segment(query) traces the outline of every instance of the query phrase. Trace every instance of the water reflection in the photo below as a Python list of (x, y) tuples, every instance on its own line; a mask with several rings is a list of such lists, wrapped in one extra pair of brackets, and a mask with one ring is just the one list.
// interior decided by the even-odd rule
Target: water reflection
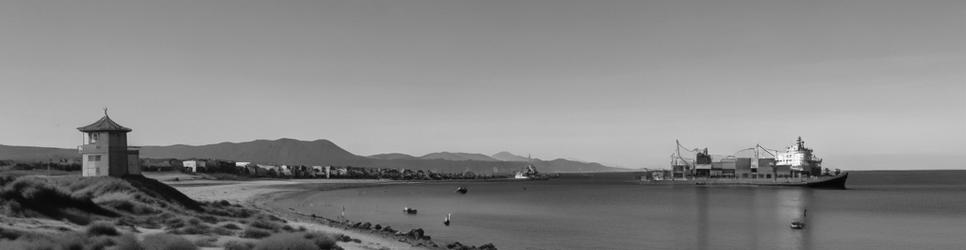
[[(788, 188), (790, 189), (778, 189), (775, 193), (775, 200), (777, 204), (775, 211), (778, 221), (785, 221), (786, 225), (785, 230), (779, 230), (778, 240), (777, 244), (781, 244), (782, 248), (805, 250), (811, 249), (811, 232), (815, 227), (808, 218), (807, 211), (813, 190), (809, 189)], [(796, 220), (800, 220), (806, 224), (805, 228), (800, 230), (790, 229), (790, 223)]]
[(709, 243), (709, 234), (708, 236), (710, 222), (709, 221), (709, 210), (708, 206), (709, 192), (706, 188), (695, 188), (696, 209), (697, 213), (696, 215), (697, 223), (693, 224), (696, 226), (696, 241), (698, 249), (708, 249)]
[[(803, 213), (809, 206), (813, 190), (793, 188), (713, 188), (695, 187), (691, 191), (693, 209), (686, 213), (677, 212), (675, 216), (687, 216), (692, 218), (681, 222), (690, 222), (684, 233), (693, 231), (693, 235), (685, 236), (677, 235), (678, 245), (696, 249), (788, 249), (805, 250), (812, 249), (812, 231), (815, 226), (807, 216), (802, 218)], [(790, 229), (790, 222), (801, 219), (808, 225), (804, 230)], [(683, 209), (691, 206), (678, 207)]]

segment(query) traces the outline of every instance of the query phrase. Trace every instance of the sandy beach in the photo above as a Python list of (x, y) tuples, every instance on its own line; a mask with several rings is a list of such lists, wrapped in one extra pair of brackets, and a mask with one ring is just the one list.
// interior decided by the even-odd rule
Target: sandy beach
[(206, 180), (174, 180), (161, 178), (165, 183), (172, 186), (193, 199), (200, 201), (213, 201), (226, 200), (233, 203), (244, 204), (284, 218), (293, 226), (302, 226), (308, 229), (325, 232), (343, 234), (359, 241), (339, 243), (346, 249), (433, 249), (428, 247), (414, 246), (407, 242), (403, 242), (391, 237), (359, 230), (350, 229), (336, 224), (331, 225), (322, 221), (288, 211), (280, 211), (264, 204), (270, 202), (273, 198), (293, 192), (309, 190), (317, 190), (321, 191), (346, 188), (376, 185), (398, 184), (399, 182), (380, 180), (343, 180), (321, 179), (289, 180), (262, 180), (240, 181)]

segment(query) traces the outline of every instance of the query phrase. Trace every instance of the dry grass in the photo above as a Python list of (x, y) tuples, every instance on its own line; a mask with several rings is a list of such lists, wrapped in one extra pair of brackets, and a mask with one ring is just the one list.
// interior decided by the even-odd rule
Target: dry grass
[(337, 246), (335, 238), (328, 234), (316, 233), (284, 233), (280, 234), (276, 234), (262, 240), (255, 245), (255, 250), (327, 250), (340, 249), (342, 248)]
[[(218, 247), (216, 237), (223, 236), (237, 236), (253, 239), (264, 239), (257, 243), (253, 241), (237, 241), (224, 244), (226, 249), (281, 249), (270, 247), (277, 242), (283, 242), (307, 249), (339, 249), (333, 237), (319, 233), (294, 232), (305, 228), (293, 228), (280, 218), (224, 201), (201, 203), (194, 202), (173, 188), (151, 179), (101, 177), (83, 178), (75, 176), (44, 177), (36, 176), (0, 176), (0, 210), (5, 216), (18, 217), (35, 217), (66, 221), (78, 225), (88, 225), (83, 232), (53, 232), (45, 234), (13, 230), (0, 227), (0, 250), (11, 249), (123, 249), (142, 250), (165, 249), (197, 249), (197, 246)], [(158, 229), (163, 229), (166, 233), (145, 236), (141, 242), (127, 230), (136, 230), (131, 226)], [(195, 243), (178, 235), (194, 235)]]
[(153, 234), (145, 236), (141, 244), (145, 250), (195, 250), (199, 248), (195, 244), (180, 236), (168, 234)]
[(103, 221), (95, 222), (88, 226), (87, 230), (87, 234), (91, 236), (101, 236), (105, 235), (110, 236), (116, 236), (120, 234), (115, 227), (115, 225), (109, 222)]

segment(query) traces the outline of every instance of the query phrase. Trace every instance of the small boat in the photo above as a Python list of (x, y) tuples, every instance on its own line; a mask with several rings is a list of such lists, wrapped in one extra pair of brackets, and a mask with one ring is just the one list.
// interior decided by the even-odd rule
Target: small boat
[(445, 226), (449, 226), (450, 224), (450, 220), (451, 214), (448, 214), (444, 219), (443, 225), (444, 224)]
[(409, 214), (417, 214), (417, 209), (406, 207), (403, 208), (404, 213)]
[(461, 194), (466, 194), (468, 191), (468, 189), (462, 186), (459, 186), (456, 191), (460, 193)]

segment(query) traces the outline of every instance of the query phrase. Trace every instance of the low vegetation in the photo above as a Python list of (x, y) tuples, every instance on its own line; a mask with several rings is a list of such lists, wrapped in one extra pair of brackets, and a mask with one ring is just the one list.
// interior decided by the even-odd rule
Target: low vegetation
[(317, 249), (324, 250), (342, 249), (336, 245), (336, 239), (330, 235), (318, 233), (283, 233), (279, 234), (273, 235), (255, 244), (254, 249), (257, 250), (313, 250)]
[(195, 244), (181, 236), (168, 234), (152, 234), (144, 237), (144, 239), (141, 244), (144, 250), (194, 250), (199, 248)]
[[(259, 241), (280, 241), (279, 237), (298, 238), (298, 242), (307, 242), (316, 247), (310, 249), (339, 249), (331, 235), (303, 232), (290, 226), (283, 219), (225, 201), (211, 202), (196, 202), (173, 188), (155, 180), (142, 177), (123, 178), (62, 176), (48, 177), (21, 175), (0, 175), (0, 218), (18, 218), (35, 221), (65, 222), (78, 229), (50, 227), (44, 230), (30, 230), (18, 229), (11, 224), (0, 224), (0, 250), (11, 249), (163, 249), (167, 250), (194, 249), (201, 247), (224, 247), (228, 249), (275, 249)], [(248, 238), (219, 246), (217, 238), (222, 236)], [(161, 232), (142, 236), (142, 240), (138, 240), (139, 228), (143, 230), (150, 229)]]

